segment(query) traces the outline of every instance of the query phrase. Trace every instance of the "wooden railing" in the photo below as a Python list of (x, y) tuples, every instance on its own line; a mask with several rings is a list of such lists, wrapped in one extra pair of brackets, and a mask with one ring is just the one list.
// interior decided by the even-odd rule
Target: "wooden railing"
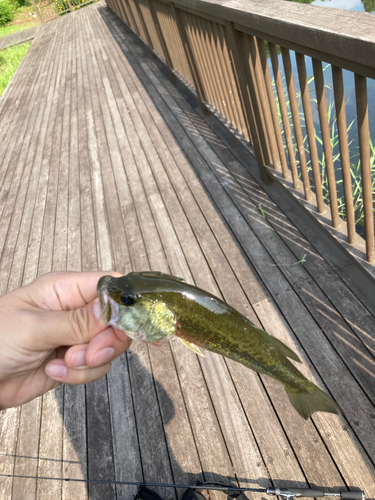
[[(363, 247), (368, 263), (375, 261), (374, 230), (375, 158), (369, 132), (367, 78), (375, 79), (375, 19), (372, 15), (315, 7), (277, 0), (174, 0), (106, 0), (107, 4), (150, 48), (164, 59), (172, 74), (178, 73), (188, 85), (194, 88), (204, 113), (213, 108), (253, 146), (263, 180), (277, 178), (301, 198), (302, 192), (304, 205), (314, 214), (329, 214), (330, 225), (343, 241), (343, 232), (348, 246)], [(358, 132), (358, 172), (354, 175), (351, 162), (353, 154), (348, 143), (348, 130), (351, 126), (346, 117), (346, 99), (343, 82), (343, 68), (355, 74), (356, 117)], [(334, 102), (327, 106), (325, 76), (330, 71), (332, 75)], [(312, 62), (316, 101), (312, 97), (306, 65), (309, 56)], [(363, 211), (361, 218), (366, 244), (356, 234), (356, 219), (359, 210)], [(294, 51), (298, 78), (293, 74), (290, 51)], [(313, 119), (315, 101), (319, 119)], [(326, 73), (321, 61), (331, 66)], [(335, 108), (336, 118), (331, 117)]]

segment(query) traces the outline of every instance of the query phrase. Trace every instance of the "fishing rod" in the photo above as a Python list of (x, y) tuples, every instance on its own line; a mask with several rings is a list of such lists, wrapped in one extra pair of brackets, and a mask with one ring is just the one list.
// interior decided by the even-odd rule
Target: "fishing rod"
[(329, 492), (316, 488), (312, 489), (308, 488), (275, 488), (271, 487), (265, 488), (242, 488), (220, 483), (197, 483), (190, 485), (173, 484), (163, 483), (154, 483), (134, 482), (110, 480), (79, 479), (48, 477), (41, 477), (21, 475), (5, 474), (0, 474), (0, 477), (32, 479), (71, 482), (80, 482), (98, 484), (105, 484), (124, 485), (142, 487), (150, 487), (173, 488), (185, 489), (206, 490), (229, 491), (242, 493), (247, 492), (255, 492), (264, 493), (270, 496), (280, 496), (288, 500), (292, 498), (311, 497), (319, 498), (325, 496), (338, 497), (344, 500), (365, 500), (365, 495), (364, 491), (358, 490), (355, 491)]

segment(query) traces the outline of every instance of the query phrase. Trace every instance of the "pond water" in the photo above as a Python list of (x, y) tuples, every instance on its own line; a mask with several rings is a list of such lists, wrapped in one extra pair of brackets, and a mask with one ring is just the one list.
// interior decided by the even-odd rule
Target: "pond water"
[(375, 13), (375, 0), (288, 0), (301, 3), (341, 9), (346, 10), (362, 12)]

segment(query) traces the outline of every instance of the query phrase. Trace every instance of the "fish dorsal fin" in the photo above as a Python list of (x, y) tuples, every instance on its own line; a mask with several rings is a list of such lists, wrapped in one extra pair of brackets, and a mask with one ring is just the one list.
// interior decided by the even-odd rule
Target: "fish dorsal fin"
[(167, 279), (171, 281), (185, 282), (184, 277), (180, 276), (171, 275), (157, 271), (146, 271), (142, 272), (136, 273), (144, 277), (159, 278)]
[(205, 357), (205, 356), (202, 352), (199, 347), (192, 343), (180, 337), (178, 337), (181, 342), (187, 347), (194, 351), (197, 354), (203, 357)]
[(267, 333), (267, 338), (269, 342), (273, 345), (278, 352), (279, 353), (295, 361), (300, 362), (301, 362), (298, 356), (288, 347), (282, 342), (276, 338), (268, 334)]

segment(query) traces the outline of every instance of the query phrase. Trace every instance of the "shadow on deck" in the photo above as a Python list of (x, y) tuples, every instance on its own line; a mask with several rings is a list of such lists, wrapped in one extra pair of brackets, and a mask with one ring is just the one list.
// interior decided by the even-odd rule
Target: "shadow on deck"
[[(43, 477), (185, 484), (197, 480), (227, 480), (243, 486), (321, 486), (335, 490), (356, 486), (375, 499), (374, 472), (375, 448), (375, 380), (375, 288), (277, 185), (266, 186), (261, 182), (255, 161), (213, 115), (203, 120), (194, 97), (178, 82), (171, 81), (166, 69), (112, 12), (100, 2), (55, 21), (49, 31), (39, 33), (0, 103), (1, 190), (0, 194), (1, 294), (52, 270), (74, 270), (115, 269), (121, 272), (150, 269), (173, 273), (221, 297), (298, 353), (303, 363), (301, 371), (328, 392), (343, 409), (343, 417), (318, 413), (308, 421), (302, 420), (292, 408), (280, 384), (211, 353), (201, 360), (174, 339), (162, 349), (134, 343), (130, 351), (114, 362), (108, 377), (85, 387), (64, 386), (24, 406), (1, 412), (0, 474), (28, 475), (35, 478), (0, 478), (0, 497), (18, 499), (65, 498), (116, 499), (132, 497), (134, 486), (37, 479)], [(159, 489), (165, 499), (176, 498), (174, 490)]]

